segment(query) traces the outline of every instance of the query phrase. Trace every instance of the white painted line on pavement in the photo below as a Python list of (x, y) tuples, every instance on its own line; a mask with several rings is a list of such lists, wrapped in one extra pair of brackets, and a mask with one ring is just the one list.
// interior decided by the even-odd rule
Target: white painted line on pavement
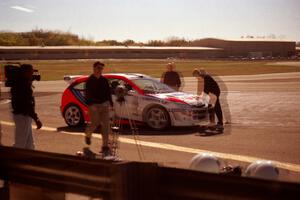
[[(158, 143), (138, 140), (137, 142), (141, 145), (147, 147), (163, 149), (173, 151), (177, 151), (187, 153), (197, 154), (198, 153), (210, 153), (220, 158), (250, 163), (253, 162), (257, 160), (267, 160), (265, 159), (256, 157), (233, 154), (223, 153), (206, 150), (187, 147), (184, 147), (175, 145), (163, 143)], [(300, 165), (295, 164), (276, 161), (273, 162), (277, 165), (277, 167), (285, 169), (296, 172), (300, 172)], [(43, 126), (41, 130), (53, 132), (57, 132), (66, 134), (71, 135), (80, 136), (84, 136), (84, 132), (73, 132), (59, 131), (58, 132), (56, 128), (49, 127), (45, 127)], [(133, 139), (123, 137), (119, 137), (119, 141), (123, 143), (132, 144), (136, 145), (136, 141)], [(2, 125), (13, 126), (14, 126), (14, 123), (5, 121), (0, 121)], [(101, 135), (97, 134), (98, 135), (94, 134), (93, 137), (101, 139)], [(34, 124), (32, 127), (35, 128)]]

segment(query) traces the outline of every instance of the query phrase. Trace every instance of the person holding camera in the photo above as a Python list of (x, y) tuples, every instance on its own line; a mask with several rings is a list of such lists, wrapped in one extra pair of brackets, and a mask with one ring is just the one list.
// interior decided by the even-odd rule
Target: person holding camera
[(98, 61), (93, 64), (93, 74), (90, 75), (86, 83), (85, 94), (88, 106), (88, 111), (90, 118), (90, 122), (87, 126), (85, 133), (85, 143), (89, 145), (91, 144), (91, 139), (92, 133), (101, 125), (102, 143), (102, 153), (103, 157), (108, 156), (112, 153), (108, 145), (110, 125), (109, 113), (113, 107), (113, 103), (111, 93), (111, 89), (108, 81), (103, 75), (102, 77), (102, 72), (104, 68), (104, 64)]
[(32, 65), (28, 64), (21, 64), (19, 71), (19, 76), (14, 82), (11, 87), (11, 103), (12, 107), (13, 119), (15, 123), (15, 142), (13, 146), (18, 148), (35, 149), (34, 142), (32, 132), (32, 119), (34, 120), (38, 129), (42, 128), (42, 123), (39, 119), (37, 114), (35, 111), (35, 100), (33, 94), (32, 86), (33, 76), (33, 69)]

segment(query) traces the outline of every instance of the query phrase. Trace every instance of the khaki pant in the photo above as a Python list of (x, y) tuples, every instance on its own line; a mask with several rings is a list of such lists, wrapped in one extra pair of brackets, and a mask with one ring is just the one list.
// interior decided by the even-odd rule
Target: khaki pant
[(32, 122), (32, 118), (29, 116), (24, 115), (20, 114), (13, 114), (13, 118), (15, 123), (15, 142), (13, 145), (13, 147), (29, 149), (35, 149), (35, 147), (32, 132), (32, 128), (31, 126)]
[(93, 132), (100, 126), (101, 126), (101, 130), (103, 146), (108, 146), (108, 142), (110, 126), (109, 115), (109, 102), (105, 102), (101, 104), (95, 104), (91, 105), (88, 107), (88, 111), (90, 118), (90, 122), (87, 126), (85, 133), (87, 137), (91, 137)]

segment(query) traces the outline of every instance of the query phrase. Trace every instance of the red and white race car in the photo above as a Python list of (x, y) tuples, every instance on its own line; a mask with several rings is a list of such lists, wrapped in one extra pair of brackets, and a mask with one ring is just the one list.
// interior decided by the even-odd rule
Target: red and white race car
[[(208, 99), (201, 96), (176, 91), (152, 77), (143, 74), (125, 73), (113, 73), (104, 75), (109, 81), (112, 91), (112, 96), (114, 103), (115, 115), (121, 118), (133, 120), (145, 123), (152, 129), (161, 130), (171, 126), (192, 126), (197, 125), (202, 121), (207, 120), (208, 112)], [(65, 80), (70, 82), (70, 84), (63, 93), (61, 101), (61, 111), (66, 123), (70, 126), (79, 126), (89, 121), (88, 111), (85, 96), (84, 97), (85, 84), (88, 76), (65, 76)], [(117, 102), (118, 94), (116, 94), (116, 88), (120, 86), (126, 89), (126, 94), (124, 97), (124, 102)]]

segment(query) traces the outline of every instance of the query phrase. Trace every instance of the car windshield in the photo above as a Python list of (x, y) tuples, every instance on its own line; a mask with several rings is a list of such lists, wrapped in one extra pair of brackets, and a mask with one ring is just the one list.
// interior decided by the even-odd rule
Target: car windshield
[(175, 92), (175, 90), (174, 90), (165, 84), (162, 83), (154, 79), (145, 78), (141, 78), (139, 79), (133, 79), (132, 81), (140, 88), (146, 93), (166, 93)]

